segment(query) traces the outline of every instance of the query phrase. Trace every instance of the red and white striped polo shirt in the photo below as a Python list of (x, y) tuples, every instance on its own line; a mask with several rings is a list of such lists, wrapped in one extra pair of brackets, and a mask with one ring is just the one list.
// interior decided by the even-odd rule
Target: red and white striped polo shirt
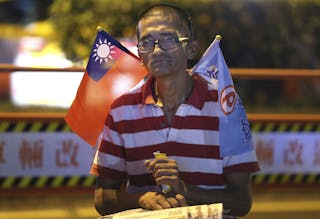
[(193, 75), (193, 88), (187, 100), (179, 106), (173, 119), (171, 127), (169, 127), (163, 111), (155, 102), (152, 93), (152, 86), (154, 78), (150, 78), (140, 87), (120, 97), (113, 103), (104, 128), (101, 142), (99, 146), (91, 169), (91, 173), (100, 177), (128, 180), (128, 192), (159, 191), (150, 172), (145, 168), (144, 161), (153, 158), (153, 152), (159, 151), (167, 154), (169, 158), (176, 160), (180, 175), (185, 182), (204, 188), (224, 188), (224, 174), (235, 172), (254, 172), (259, 170), (255, 152), (252, 151), (233, 156), (221, 157), (219, 143), (219, 119), (217, 110), (219, 106), (217, 89), (210, 87), (201, 77)]

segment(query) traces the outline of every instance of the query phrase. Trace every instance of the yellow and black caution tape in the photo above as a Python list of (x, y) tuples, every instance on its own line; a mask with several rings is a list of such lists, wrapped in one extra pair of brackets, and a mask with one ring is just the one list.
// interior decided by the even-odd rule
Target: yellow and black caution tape
[[(11, 188), (36, 188), (49, 187), (53, 188), (62, 187), (92, 187), (95, 185), (95, 181), (96, 177), (94, 176), (43, 176), (35, 177), (28, 176), (24, 177), (6, 177), (0, 178), (0, 189)], [(252, 176), (252, 185), (290, 184), (320, 184), (320, 173), (302, 173), (292, 174), (284, 173), (282, 174), (257, 174)]]
[[(94, 186), (95, 180), (95, 176), (50, 176), (28, 177), (13, 177), (9, 176), (0, 178), (0, 188), (20, 188), (33, 187), (37, 188), (46, 187), (65, 187), (82, 186), (89, 187)], [(12, 122), (0, 121), (0, 133), (25, 132), (72, 132), (69, 126), (64, 122), (42, 122), (38, 121), (34, 122)], [(253, 185), (254, 184), (320, 184), (320, 174), (309, 173), (289, 174), (285, 173), (279, 174), (266, 174), (262, 173), (260, 174), (253, 175), (252, 180)], [(318, 122), (300, 123), (293, 123), (251, 122), (251, 131), (254, 132), (320, 132), (320, 125)]]
[[(71, 132), (70, 127), (64, 122), (38, 122), (40, 121), (34, 122), (5, 122), (1, 121), (0, 124), (0, 132)], [(300, 123), (299, 122), (295, 123), (285, 122), (287, 123), (259, 122), (251, 122), (251, 131), (254, 132), (320, 132), (320, 123), (316, 122)]]
[(6, 133), (17, 132), (71, 132), (71, 130), (69, 126), (64, 122), (2, 122), (4, 121), (0, 122), (0, 132)]
[[(64, 122), (38, 122), (40, 121), (34, 122), (5, 122), (1, 121), (0, 124), (0, 132), (59, 132), (71, 132), (70, 127)], [(303, 123), (279, 123), (267, 122), (269, 123), (261, 122), (251, 122), (251, 131), (254, 132), (320, 132), (320, 123), (315, 122)]]
[(320, 132), (320, 123), (315, 122), (303, 123), (273, 123), (271, 122), (267, 123), (257, 122), (255, 123), (251, 123), (251, 131), (254, 132)]
[(86, 187), (90, 187), (94, 186), (96, 177), (94, 176), (42, 176), (36, 177), (27, 176), (23, 177), (6, 177), (0, 178), (0, 189), (3, 188), (24, 188), (31, 187), (35, 188), (50, 187), (74, 187), (79, 186)]
[(320, 173), (302, 173), (290, 174), (286, 173), (280, 174), (259, 174), (253, 175), (252, 179), (252, 183), (255, 184), (320, 184)]

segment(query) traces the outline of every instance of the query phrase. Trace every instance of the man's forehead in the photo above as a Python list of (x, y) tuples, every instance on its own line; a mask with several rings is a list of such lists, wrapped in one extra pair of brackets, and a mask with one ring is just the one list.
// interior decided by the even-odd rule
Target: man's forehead
[(171, 10), (158, 9), (154, 9), (143, 16), (140, 20), (140, 22), (145, 22), (150, 23), (148, 22), (153, 22), (156, 20), (166, 22), (178, 23), (182, 22), (181, 18), (179, 16), (175, 11)]
[(140, 23), (139, 28), (140, 37), (142, 38), (151, 36), (155, 34), (158, 35), (158, 34), (163, 35), (169, 35), (167, 34), (174, 35), (180, 35), (179, 32), (179, 28), (182, 25), (180, 25), (175, 22), (171, 22), (166, 19), (161, 19), (161, 21), (158, 19), (146, 19)]
[(169, 26), (175, 29), (180, 28), (178, 27), (182, 25), (177, 21), (175, 19), (171, 19), (163, 17), (148, 17), (148, 18), (141, 20), (139, 24), (139, 28), (147, 28), (152, 27), (165, 26)]
[(180, 19), (179, 15), (173, 10), (157, 9), (155, 9), (146, 14), (145, 15), (144, 17), (165, 17), (169, 19)]
[[(167, 32), (171, 32), (175, 34), (176, 35), (184, 35), (187, 30), (187, 25), (186, 23), (176, 11), (170, 8), (155, 8), (143, 15), (139, 21), (137, 28), (138, 38), (145, 37), (153, 33)], [(167, 9), (169, 10), (164, 10)]]

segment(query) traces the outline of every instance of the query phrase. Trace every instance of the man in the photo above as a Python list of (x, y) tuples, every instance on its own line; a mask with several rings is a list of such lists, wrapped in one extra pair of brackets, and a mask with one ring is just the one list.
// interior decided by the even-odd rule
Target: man
[[(218, 138), (219, 118), (215, 112), (214, 105), (217, 101), (217, 91), (208, 89), (207, 83), (198, 76), (190, 76), (187, 72), (187, 60), (195, 59), (199, 46), (194, 38), (191, 22), (187, 14), (179, 8), (170, 5), (160, 4), (152, 7), (145, 11), (140, 18), (137, 26), (138, 46), (138, 51), (143, 63), (151, 75), (144, 85), (120, 97), (113, 103), (108, 117), (106, 121), (102, 139), (92, 166), (91, 173), (97, 175), (97, 183), (95, 191), (95, 205), (98, 212), (102, 215), (139, 207), (152, 210), (162, 209), (190, 205), (215, 203), (222, 202), (225, 210), (229, 215), (242, 216), (248, 213), (251, 207), (250, 173), (259, 170), (254, 151), (248, 152), (234, 156), (221, 157)], [(165, 152), (169, 157), (162, 159), (152, 159), (156, 151)], [(170, 185), (170, 191), (166, 193), (161, 191), (159, 185)]]

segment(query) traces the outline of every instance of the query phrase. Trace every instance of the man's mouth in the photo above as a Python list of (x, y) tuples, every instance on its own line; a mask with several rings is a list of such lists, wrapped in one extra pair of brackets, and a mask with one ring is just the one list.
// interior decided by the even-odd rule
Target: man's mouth
[(160, 65), (166, 63), (168, 63), (168, 60), (164, 59), (159, 59), (152, 61), (152, 65)]

